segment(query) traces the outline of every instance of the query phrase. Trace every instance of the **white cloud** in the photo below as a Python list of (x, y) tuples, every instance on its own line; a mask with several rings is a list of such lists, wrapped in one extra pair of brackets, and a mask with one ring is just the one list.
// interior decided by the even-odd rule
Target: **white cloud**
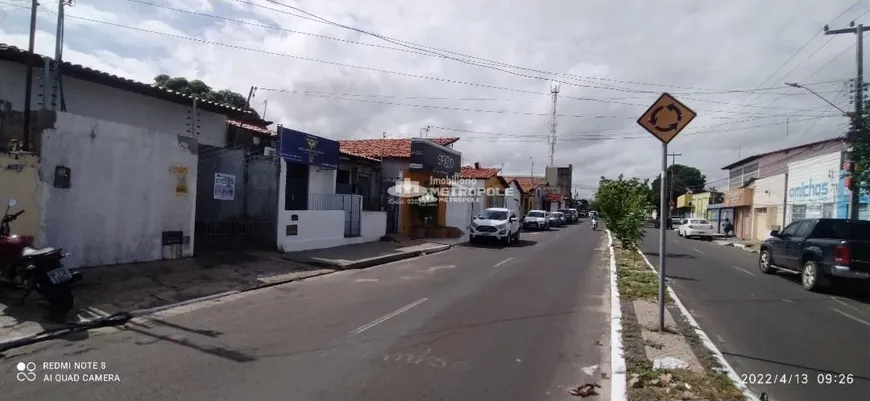
[[(750, 154), (842, 134), (842, 118), (816, 118), (838, 114), (821, 100), (806, 92), (791, 88), (722, 94), (727, 90), (755, 88), (825, 24), (853, 4), (854, 0), (767, 2), (737, 0), (727, 3), (670, 0), (658, 2), (563, 2), (552, 0), (524, 3), (445, 0), (418, 5), (395, 0), (308, 2), (280, 0), (342, 24), (352, 25), (417, 44), (463, 53), (480, 58), (468, 61), (490, 65), (497, 62), (563, 74), (558, 109), (562, 115), (605, 116), (609, 118), (559, 117), (556, 164), (574, 164), (576, 186), (593, 187), (601, 175), (654, 176), (659, 165), (659, 145), (633, 122), (660, 93), (667, 90), (700, 113), (692, 125), (670, 147), (684, 155), (678, 162), (699, 167), (713, 180), (723, 177), (720, 166)], [(489, 133), (469, 133), (431, 128), (430, 136), (458, 135), (465, 160), (498, 167), (504, 161), (507, 174), (527, 174), (533, 157), (538, 174), (548, 160), (547, 116), (519, 114), (550, 112), (549, 82), (430, 56), (361, 33), (306, 19), (304, 14), (264, 0), (146, 0), (166, 6), (279, 28), (268, 29), (120, 0), (82, 0), (68, 10), (65, 59), (126, 77), (148, 81), (158, 73), (202, 79), (216, 89), (227, 88), (246, 94), (251, 85), (259, 87), (254, 103), (269, 99), (268, 118), (297, 129), (333, 138), (415, 135), (426, 125)], [(782, 86), (784, 81), (825, 82), (811, 87), (844, 108), (849, 106), (846, 81), (854, 75), (854, 36), (818, 36), (762, 87)], [(27, 14), (4, 5), (2, 40), (26, 47)], [(336, 96), (380, 102), (508, 112), (504, 114), (403, 106), (267, 91), (271, 89), (368, 96)], [(253, 49), (259, 52), (193, 42), (76, 19), (76, 16)], [(41, 11), (37, 50), (53, 54), (54, 15)], [(862, 3), (834, 22), (831, 27), (841, 27), (870, 8)], [(310, 61), (305, 58), (435, 78), (425, 79)], [(280, 30), (298, 31), (375, 45), (365, 46)], [(496, 67), (535, 77), (555, 78), (544, 73), (502, 67)], [(252, 1), (269, 9), (246, 5)]]

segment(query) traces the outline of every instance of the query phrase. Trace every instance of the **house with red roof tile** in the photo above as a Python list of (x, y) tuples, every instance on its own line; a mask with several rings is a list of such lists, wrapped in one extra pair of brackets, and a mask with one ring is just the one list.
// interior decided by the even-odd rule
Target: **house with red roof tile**
[(516, 183), (521, 192), (521, 208), (524, 214), (531, 210), (548, 210), (549, 206), (546, 200), (546, 193), (547, 183), (546, 178), (542, 177), (516, 176), (504, 177), (506, 181)]
[(448, 197), (443, 197), (437, 202), (431, 202), (425, 208), (416, 202), (410, 202), (392, 192), (406, 181), (430, 188), (441, 188), (449, 177), (455, 177), (460, 171), (461, 153), (453, 149), (453, 145), (459, 138), (392, 138), (340, 140), (341, 152), (347, 152), (380, 160), (381, 193), (387, 215), (387, 232), (418, 237), (453, 237), (461, 234), (461, 227), (466, 227), (470, 219), (466, 219), (466, 205), (460, 205), (456, 202), (450, 202)]

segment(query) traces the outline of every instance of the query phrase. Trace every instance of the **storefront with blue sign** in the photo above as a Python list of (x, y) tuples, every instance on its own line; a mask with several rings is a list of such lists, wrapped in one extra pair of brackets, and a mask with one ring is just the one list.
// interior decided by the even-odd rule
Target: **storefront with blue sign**
[(340, 157), (339, 142), (321, 137), (278, 126), (279, 146), (278, 153), (282, 160), (282, 167), (284, 178), (284, 210), (308, 210), (309, 194), (335, 194), (336, 171)]
[[(841, 218), (848, 218), (849, 214), (848, 205), (849, 207), (849, 199), (852, 192), (845, 187), (845, 179), (848, 175), (847, 171), (841, 170), (840, 173), (839, 188), (837, 200), (837, 216)], [(866, 192), (861, 192), (859, 200), (859, 220), (870, 220), (870, 195)]]
[(786, 199), (786, 224), (798, 220), (808, 218), (830, 218), (839, 217), (837, 206), (839, 188), (840, 164), (841, 156), (839, 152), (835, 152), (788, 164), (788, 175)]

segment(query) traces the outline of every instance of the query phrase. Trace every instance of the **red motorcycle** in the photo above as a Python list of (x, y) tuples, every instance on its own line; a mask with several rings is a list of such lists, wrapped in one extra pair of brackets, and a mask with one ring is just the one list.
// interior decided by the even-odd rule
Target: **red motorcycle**
[(10, 209), (17, 205), (16, 199), (11, 199), (0, 223), (0, 279), (15, 286), (26, 290), (19, 303), (23, 303), (30, 293), (34, 290), (45, 298), (56, 312), (64, 314), (72, 310), (74, 302), (71, 287), (73, 283), (81, 279), (81, 273), (71, 271), (62, 264), (62, 259), (68, 255), (63, 253), (62, 248), (57, 249), (49, 247), (37, 249), (33, 248), (34, 237), (11, 234), (10, 223), (23, 214), (24, 209), (10, 215)]

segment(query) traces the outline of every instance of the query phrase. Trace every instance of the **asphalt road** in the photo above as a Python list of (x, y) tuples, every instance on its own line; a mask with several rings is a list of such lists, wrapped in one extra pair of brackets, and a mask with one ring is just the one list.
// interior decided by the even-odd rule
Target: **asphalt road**
[[(567, 389), (592, 381), (602, 384), (602, 394), (610, 387), (594, 373), (590, 378), (583, 369), (595, 365), (607, 372), (609, 308), (608, 272), (603, 258), (604, 232), (592, 232), (586, 224), (525, 236), (519, 245), (506, 248), (457, 246), (445, 252), (364, 270), (342, 272), (246, 294), (218, 302), (179, 308), (144, 326), (96, 334), (81, 340), (61, 340), (18, 349), (0, 363), (3, 400), (86, 400), (109, 401), (136, 400), (281, 400), (329, 401), (334, 400), (460, 400), (491, 401), (568, 400)], [(97, 361), (99, 370), (49, 369), (43, 362), (68, 362)], [(16, 366), (20, 362), (36, 362), (36, 382), (18, 382)], [(121, 382), (82, 383), (85, 373), (115, 373)], [(44, 382), (45, 374), (57, 380), (79, 373), (79, 382)]]
[[(758, 392), (766, 392), (773, 401), (867, 400), (870, 392), (870, 309), (867, 299), (843, 294), (817, 294), (803, 290), (796, 275), (782, 273), (775, 275), (764, 275), (757, 269), (757, 254), (704, 241), (684, 239), (671, 232), (667, 236), (666, 276), (682, 301), (740, 375), (756, 375), (747, 377), (749, 387)], [(647, 230), (644, 251), (651, 262), (658, 267), (658, 230)], [(775, 379), (792, 383), (766, 384)], [(854, 375), (852, 383), (842, 375)]]

